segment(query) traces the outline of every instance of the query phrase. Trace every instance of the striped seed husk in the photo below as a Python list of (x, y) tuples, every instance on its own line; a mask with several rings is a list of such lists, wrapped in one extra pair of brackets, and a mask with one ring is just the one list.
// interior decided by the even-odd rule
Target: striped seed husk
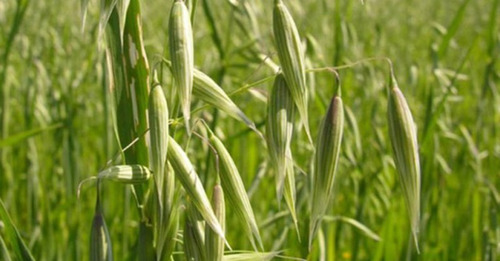
[(310, 133), (307, 108), (308, 104), (305, 69), (302, 44), (301, 43), (298, 31), (291, 15), (282, 0), (275, 0), (275, 3), (273, 13), (273, 30), (279, 59), (286, 82), (298, 110), (307, 135), (310, 142), (312, 143), (312, 139)]
[(267, 141), (268, 148), (271, 160), (276, 171), (276, 187), (278, 202), (282, 201), (283, 189), (285, 187), (285, 199), (290, 210), (295, 223), (297, 222), (295, 212), (295, 185), (293, 169), (293, 160), (290, 146), (293, 132), (293, 122), (295, 115), (296, 108), (283, 74), (279, 73), (276, 77), (268, 102), (268, 111), (266, 127)]
[(420, 195), (421, 179), (417, 135), (417, 129), (412, 116), (410, 109), (404, 96), (399, 88), (395, 79), (391, 75), (391, 80), (388, 101), (388, 114), (389, 134), (393, 151), (396, 168), (399, 175), (408, 211), (415, 244), (418, 251), (418, 238), (420, 214)]
[[(153, 224), (155, 231), (155, 237), (158, 238), (162, 236), (163, 222), (163, 204), (162, 195), (163, 191), (162, 187), (165, 174), (164, 169), (165, 166), (168, 143), (169, 128), (168, 123), (168, 112), (167, 103), (162, 88), (155, 79), (155, 82), (149, 96), (148, 107), (149, 136), (150, 167), (154, 173), (153, 177), (154, 183), (154, 191), (153, 196), (149, 199), (145, 208), (146, 211), (150, 211), (154, 213)], [(156, 250), (157, 260), (162, 253), (158, 251), (159, 246), (157, 245)]]
[(218, 84), (206, 74), (196, 69), (194, 71), (194, 80), (193, 95), (204, 101), (205, 103), (209, 104), (226, 113), (230, 116), (237, 120), (241, 121), (247, 125), (251, 129), (260, 134), (255, 125), (241, 110), (230, 98)]
[(107, 180), (128, 184), (139, 184), (148, 181), (151, 176), (151, 170), (145, 166), (139, 165), (116, 165), (118, 166), (113, 166), (106, 169), (98, 173), (98, 179)]
[(224, 238), (224, 233), (220, 224), (213, 210), (210, 205), (210, 203), (202, 184), (192, 164), (185, 153), (177, 142), (173, 138), (169, 137), (169, 143), (167, 157), (168, 162), (169, 162), (174, 170), (176, 178), (180, 181), (186, 192), (191, 199), (194, 205), (210, 227), (222, 238)]
[(150, 161), (151, 161), (150, 166), (155, 175), (154, 177), (158, 194), (158, 198), (162, 198), (162, 189), (168, 146), (169, 127), (168, 124), (169, 114), (166, 100), (161, 85), (155, 85), (151, 91), (149, 99), (148, 117), (150, 128), (150, 148), (151, 152)]
[[(298, 221), (297, 217), (295, 204), (296, 202), (296, 197), (295, 176), (293, 162), (294, 161), (287, 161), (286, 167), (287, 171), (285, 179), (284, 190), (284, 197), (287, 204), (289, 210), (292, 216), (292, 219), (294, 223), (296, 231), (300, 240), (300, 235), (298, 225)], [(291, 153), (290, 151), (290, 155), (291, 157)]]
[(256, 249), (254, 237), (262, 250), (263, 246), (262, 241), (252, 207), (239, 172), (231, 156), (220, 139), (216, 137), (212, 131), (207, 128), (210, 134), (210, 142), (217, 152), (218, 156), (220, 169), (219, 173), (222, 187), (225, 192), (225, 195), (236, 213), (244, 223), (244, 227), (247, 234), (250, 239), (253, 246)]
[(340, 152), (343, 132), (344, 119), (343, 104), (339, 94), (334, 96), (331, 101), (327, 113), (320, 126), (316, 147), (315, 164), (315, 171), (313, 179), (313, 195), (311, 203), (311, 215), (309, 229), (309, 248), (320, 226), (322, 217), (325, 213), (331, 200), (333, 193), (334, 180)]
[(282, 74), (277, 74), (268, 102), (268, 113), (266, 126), (267, 130), (267, 137), (268, 149), (275, 168), (277, 172), (276, 179), (276, 185), (278, 197), (278, 200), (281, 200), (283, 185), (286, 174), (286, 162), (291, 159), (290, 147), (293, 131), (293, 119), (295, 115), (295, 105), (288, 89), (287, 84)]
[(95, 212), (93, 220), (91, 229), (90, 242), (90, 261), (113, 261), (112, 245), (108, 229), (104, 218), (102, 212), (99, 196), (97, 198)]
[(198, 214), (192, 204), (193, 203), (188, 203), (188, 206), (186, 212), (184, 231), (183, 230), (184, 236), (183, 235), (184, 243), (184, 252), (186, 256), (186, 260), (191, 261), (208, 261), (205, 254), (205, 244), (204, 240), (203, 231), (199, 224)]
[(193, 83), (194, 57), (193, 38), (189, 12), (184, 2), (180, 0), (175, 0), (170, 13), (169, 30), (169, 48), (172, 65), (172, 70), (176, 89), (178, 93), (187, 130), (189, 133), (190, 108)]
[[(205, 228), (205, 240), (206, 254), (207, 260), (221, 261), (224, 254), (224, 244), (223, 240), (210, 229)], [(223, 230), (225, 230), (225, 207), (224, 196), (222, 188), (220, 185), (216, 184), (213, 189), (212, 202), (212, 207), (221, 225)]]
[(177, 232), (179, 227), (179, 220), (180, 212), (177, 208), (179, 202), (176, 198), (175, 191), (175, 176), (174, 171), (171, 165), (167, 163), (165, 171), (165, 177), (163, 186), (162, 201), (162, 212), (160, 218), (160, 223), (156, 248), (157, 252), (157, 257), (161, 260), (170, 260), (173, 250), (175, 249)]

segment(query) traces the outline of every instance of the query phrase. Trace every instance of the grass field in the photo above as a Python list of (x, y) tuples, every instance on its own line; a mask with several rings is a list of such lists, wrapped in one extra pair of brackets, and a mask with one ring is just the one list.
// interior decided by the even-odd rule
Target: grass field
[[(218, 260), (500, 260), (500, 1), (364, 0), (301, 1), (297, 0), (200, 0), (176, 1), (179, 10), (173, 11), (174, 1), (106, 0), (56, 1), (0, 0), (0, 260)], [(296, 26), (299, 38), (290, 50), (278, 36), (283, 28), (276, 24), (277, 4), (283, 2)], [(391, 82), (391, 71), (412, 112), (401, 110)], [(304, 127), (304, 116), (297, 97), (307, 100), (308, 128)], [(413, 142), (414, 125), (405, 116), (415, 121), (418, 147)], [(318, 230), (310, 229), (319, 216)], [(292, 66), (298, 58), (304, 67)], [(411, 228), (420, 230), (414, 239)], [(285, 75), (279, 83), (278, 71)], [(285, 88), (272, 93), (282, 83)], [(305, 130), (310, 129), (312, 143)]]

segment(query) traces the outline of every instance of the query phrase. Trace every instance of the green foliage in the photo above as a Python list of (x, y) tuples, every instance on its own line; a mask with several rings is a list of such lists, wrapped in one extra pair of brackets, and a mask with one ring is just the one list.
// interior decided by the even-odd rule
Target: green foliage
[[(169, 50), (169, 14), (175, 1), (103, 0), (57, 1), (2, 0), (0, 10), (0, 260), (88, 260), (96, 253), (124, 260), (176, 260), (197, 256), (226, 260), (285, 259), (344, 260), (497, 260), (500, 255), (500, 178), (500, 133), (499, 0), (455, 1), (309, 1), (184, 0), (192, 30), (192, 94), (181, 95), (175, 82), (176, 76), (165, 61), (173, 60)], [(314, 161), (318, 152), (323, 159), (333, 154), (319, 136), (322, 120), (328, 113), (333, 91), (331, 74), (323, 72), (335, 69), (339, 74), (345, 120), (334, 181), (313, 181), (320, 169)], [(294, 130), (280, 150), (282, 170), (277, 170), (262, 134), (269, 126), (270, 97), (277, 72), (296, 85), (291, 93), (297, 113), (286, 112), (286, 125)], [(134, 186), (102, 180), (97, 210), (95, 187), (86, 183), (77, 199), (78, 182), (110, 171)], [(399, 90), (387, 93), (389, 70), (383, 58), (391, 59)], [(256, 252), (247, 236), (247, 223), (251, 221), (253, 233), (260, 233), (263, 248)], [(251, 208), (254, 218), (243, 217), (234, 193), (246, 193), (245, 206)], [(310, 209), (315, 186), (320, 186), (324, 195), (315, 210)], [(222, 184), (219, 175), (232, 174), (236, 168), (239, 179), (227, 182), (234, 187)], [(315, 222), (319, 224), (309, 249), (309, 226)], [(289, 208), (276, 200), (276, 187), (281, 190)], [(211, 141), (208, 131), (197, 123), (203, 119), (215, 135)], [(408, 115), (400, 109), (408, 107), (417, 129), (411, 128)], [(419, 255), (411, 237), (418, 231)], [(136, 173), (118, 166), (141, 166)], [(186, 128), (188, 104), (190, 109), (190, 134)], [(224, 199), (211, 189), (224, 187)], [(140, 174), (140, 184), (135, 184), (133, 174)], [(310, 129), (312, 143), (303, 128)], [(278, 4), (282, 13), (273, 15)]]

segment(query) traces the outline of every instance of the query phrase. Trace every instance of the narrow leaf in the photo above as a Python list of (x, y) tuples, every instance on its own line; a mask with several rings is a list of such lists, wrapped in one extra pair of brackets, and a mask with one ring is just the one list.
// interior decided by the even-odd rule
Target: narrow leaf
[(19, 232), (15, 226), (11, 218), (8, 213), (2, 200), (0, 200), (0, 220), (3, 221), (6, 238), (13, 248), (16, 255), (19, 260), (35, 260), (32, 255), (30, 251), (24, 242)]

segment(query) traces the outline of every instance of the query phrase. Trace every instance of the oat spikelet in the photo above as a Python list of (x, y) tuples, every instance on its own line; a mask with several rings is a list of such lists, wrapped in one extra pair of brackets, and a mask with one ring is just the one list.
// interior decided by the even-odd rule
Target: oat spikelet
[(173, 138), (169, 137), (169, 143), (167, 157), (175, 173), (176, 178), (180, 181), (186, 192), (193, 204), (209, 226), (222, 238), (224, 238), (224, 233), (211, 206), (210, 202), (208, 198), (201, 182), (192, 164), (185, 153), (177, 142)]
[(388, 114), (389, 134), (394, 155), (394, 160), (403, 190), (404, 195), (410, 220), (412, 233), (414, 238), (415, 245), (418, 252), (418, 238), (420, 214), (420, 189), (421, 185), (420, 168), (417, 135), (417, 129), (410, 110), (405, 98), (398, 86), (396, 80), (392, 74), (389, 87), (388, 108)]
[(184, 2), (180, 0), (175, 0), (170, 13), (169, 32), (169, 45), (170, 55), (172, 62), (172, 70), (176, 89), (179, 96), (186, 127), (189, 133), (190, 108), (193, 83), (194, 57), (193, 38), (189, 12)]
[(113, 166), (106, 169), (98, 173), (98, 179), (105, 180), (111, 180), (117, 182), (128, 184), (139, 184), (147, 181), (151, 178), (151, 173), (150, 169), (144, 166), (140, 165), (116, 165), (118, 166)]
[[(223, 240), (210, 229), (205, 228), (205, 242), (206, 254), (207, 260), (220, 261), (222, 260), (224, 253), (224, 244)], [(212, 202), (212, 206), (217, 217), (223, 229), (225, 229), (225, 207), (224, 196), (222, 188), (219, 184), (216, 184), (213, 189)]]
[(331, 200), (333, 193), (334, 180), (340, 152), (343, 132), (344, 118), (343, 103), (340, 94), (340, 87), (337, 94), (333, 97), (329, 106), (327, 113), (320, 126), (316, 147), (315, 164), (315, 171), (313, 179), (313, 195), (311, 203), (311, 215), (309, 229), (309, 248), (321, 224), (321, 220), (327, 209)]
[(158, 197), (161, 198), (164, 174), (168, 145), (169, 128), (168, 123), (169, 114), (166, 100), (161, 86), (157, 84), (153, 88), (150, 93), (148, 109), (148, 117), (150, 128), (150, 150), (151, 154), (150, 159), (150, 166), (155, 176), (156, 187), (158, 192)]
[(304, 63), (303, 50), (298, 31), (291, 15), (282, 0), (275, 0), (275, 4), (273, 12), (273, 30), (279, 59), (286, 82), (298, 110), (307, 135), (310, 142), (312, 143), (312, 140), (309, 127), (308, 114), (307, 110), (308, 106), (305, 67)]
[(235, 212), (244, 224), (244, 229), (249, 237), (254, 248), (258, 248), (255, 244), (255, 238), (261, 250), (263, 247), (262, 241), (252, 207), (242, 180), (238, 170), (231, 156), (219, 138), (215, 136), (211, 130), (207, 128), (210, 135), (210, 142), (217, 152), (218, 156), (220, 169), (219, 174), (223, 190), (224, 189), (226, 198)]

